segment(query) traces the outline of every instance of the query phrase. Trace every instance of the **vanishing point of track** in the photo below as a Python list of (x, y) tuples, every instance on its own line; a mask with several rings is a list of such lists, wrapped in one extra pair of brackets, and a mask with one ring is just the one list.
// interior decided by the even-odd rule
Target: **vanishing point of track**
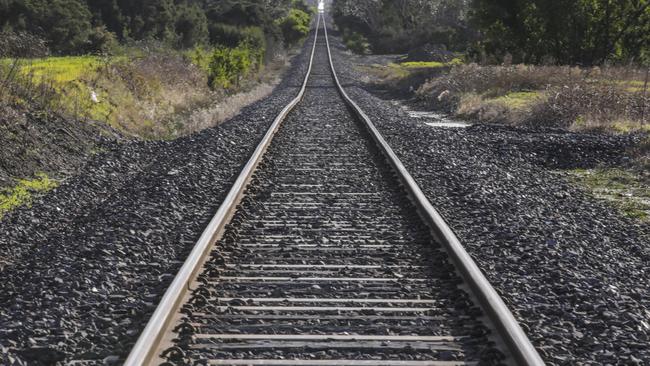
[(331, 56), (325, 23), (319, 15), (308, 71), (298, 96), (277, 117), (165, 295), (126, 361), (126, 365), (160, 364), (175, 365), (441, 365), (499, 364), (538, 365), (544, 364), (504, 304), (363, 111), (348, 97), (338, 81)]

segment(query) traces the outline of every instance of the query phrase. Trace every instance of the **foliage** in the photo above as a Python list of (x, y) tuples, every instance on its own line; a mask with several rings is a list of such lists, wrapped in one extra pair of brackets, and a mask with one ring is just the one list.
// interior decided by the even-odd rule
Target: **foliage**
[(190, 48), (198, 44), (205, 44), (208, 40), (208, 24), (207, 19), (202, 9), (195, 4), (182, 4), (176, 8), (178, 8), (174, 25), (175, 31), (178, 37), (177, 44), (178, 47), (184, 49)]
[(220, 47), (215, 49), (212, 55), (209, 66), (208, 82), (211, 87), (216, 88), (220, 87), (229, 88), (239, 85), (240, 78), (244, 77), (254, 70), (256, 71), (261, 67), (262, 55), (247, 44), (243, 44), (235, 48)]
[[(16, 34), (29, 33), (46, 40), (49, 47), (55, 54), (82, 54), (92, 52), (111, 52), (117, 42), (127, 43), (132, 41), (157, 40), (179, 49), (188, 49), (210, 42), (236, 47), (244, 39), (255, 38), (258, 45), (265, 37), (282, 38), (282, 32), (276, 20), (286, 19), (285, 33), (290, 37), (289, 44), (296, 41), (309, 23), (304, 16), (308, 7), (303, 0), (264, 0), (260, 1), (238, 0), (92, 0), (2, 0), (0, 4), (0, 28), (6, 33), (12, 32)], [(237, 28), (243, 28), (240, 35)], [(232, 27), (226, 29), (224, 25)]]
[(543, 64), (573, 64), (592, 65), (607, 62), (630, 62), (650, 64), (650, 0), (572, 0), (562, 1), (540, 0), (466, 0), (462, 1), (440, 0), (336, 0), (334, 6), (334, 18), (341, 30), (359, 32), (368, 38), (375, 52), (403, 53), (425, 44), (441, 45), (449, 49), (461, 50), (469, 48), (473, 58), (485, 63), (509, 62)]
[(106, 26), (108, 30), (116, 34), (121, 41), (136, 40), (157, 39), (181, 48), (186, 48), (205, 41), (207, 37), (207, 26), (208, 22), (205, 13), (199, 3), (188, 0), (141, 0), (137, 1), (123, 0), (85, 0), (95, 22)]
[(517, 124), (542, 125), (580, 130), (603, 130), (613, 132), (648, 131), (646, 123), (650, 96), (637, 86), (644, 82), (645, 70), (628, 67), (597, 67), (589, 68), (521, 65), (503, 66), (484, 66), (470, 64), (452, 68), (450, 72), (431, 79), (419, 88), (417, 95), (433, 107), (476, 120)]
[(86, 42), (92, 30), (91, 23), (91, 14), (85, 3), (80, 0), (54, 0), (50, 1), (38, 0), (27, 2), (15, 0), (0, 2), (0, 17), (3, 21), (2, 29), (22, 32), (29, 31), (47, 38), (51, 43), (50, 47), (57, 52), (71, 52), (79, 50), (86, 51)]
[(197, 46), (191, 50), (186, 51), (185, 55), (190, 61), (194, 65), (203, 71), (207, 74), (210, 69), (211, 57), (213, 53), (214, 49), (203, 46)]
[(223, 23), (216, 23), (211, 25), (211, 37), (210, 39), (212, 44), (233, 48), (243, 43), (248, 43), (253, 47), (264, 48), (266, 42), (265, 35), (261, 27), (253, 26), (249, 26), (245, 27), (235, 26)]
[(511, 54), (514, 62), (540, 63), (585, 64), (600, 64), (607, 60), (618, 61), (648, 61), (650, 41), (650, 0), (579, 0), (565, 1), (533, 0), (473, 0), (471, 18), (474, 25), (483, 35), (475, 48), (477, 55), (496, 56), (497, 61)]
[(38, 173), (34, 179), (20, 179), (14, 188), (0, 190), (0, 220), (4, 214), (18, 207), (31, 204), (33, 200), (34, 194), (46, 192), (58, 186), (58, 182), (51, 180), (45, 173)]
[(398, 1), (390, 0), (336, 0), (334, 4), (334, 18), (339, 28), (345, 32), (352, 31), (360, 33), (368, 39), (374, 51), (380, 53), (402, 53), (427, 43), (444, 44), (451, 48), (464, 48), (470, 34), (466, 28), (464, 19), (467, 8), (467, 0), (402, 0)]
[[(244, 39), (248, 37), (246, 28), (254, 27), (262, 30), (268, 44), (270, 40), (282, 41), (283, 35), (279, 20), (287, 18), (291, 9), (301, 10), (309, 8), (303, 0), (265, 0), (257, 1), (235, 0), (221, 0), (219, 1), (206, 1), (205, 8), (210, 27), (210, 38), (212, 43), (235, 47)], [(238, 34), (233, 28), (244, 28), (244, 34)], [(224, 25), (232, 26), (229, 30)]]
[(367, 38), (363, 35), (361, 33), (345, 29), (343, 33), (343, 39), (344, 43), (349, 50), (358, 54), (369, 54), (371, 50), (370, 44)]
[(281, 19), (279, 23), (285, 42), (290, 45), (294, 45), (304, 38), (308, 34), (311, 17), (309, 13), (298, 9), (293, 8), (285, 18)]

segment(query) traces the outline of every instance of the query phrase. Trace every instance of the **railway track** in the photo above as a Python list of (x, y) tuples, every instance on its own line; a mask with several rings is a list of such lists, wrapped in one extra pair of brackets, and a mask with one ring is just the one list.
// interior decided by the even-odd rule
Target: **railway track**
[(438, 365), (507, 364), (536, 365), (543, 364), (510, 313), (369, 120), (344, 91), (335, 75), (325, 24), (319, 17), (308, 71), (301, 92), (276, 119), (161, 302), (127, 360), (126, 365), (158, 364), (175, 365)]

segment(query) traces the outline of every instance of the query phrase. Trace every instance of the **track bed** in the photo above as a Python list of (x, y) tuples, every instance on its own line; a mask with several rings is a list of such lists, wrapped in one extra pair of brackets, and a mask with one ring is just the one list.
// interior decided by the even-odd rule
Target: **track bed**
[(254, 175), (242, 201), (222, 238), (215, 246), (175, 327), (177, 333), (170, 348), (164, 353), (168, 362), (191, 363), (202, 360), (210, 364), (319, 364), (368, 364), (441, 365), (496, 361), (500, 356), (487, 337), (489, 331), (479, 318), (481, 311), (458, 286), (461, 282), (441, 247), (435, 243), (381, 153), (363, 127), (350, 112), (338, 92), (329, 67), (325, 37), (318, 35), (313, 67), (304, 98), (282, 125)]

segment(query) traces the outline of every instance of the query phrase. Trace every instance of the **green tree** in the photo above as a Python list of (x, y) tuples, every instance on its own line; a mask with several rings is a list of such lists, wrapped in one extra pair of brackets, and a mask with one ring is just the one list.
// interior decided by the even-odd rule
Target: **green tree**
[[(94, 0), (0, 0), (0, 29), (18, 34), (31, 33), (44, 38), (55, 53), (82, 53), (106, 50), (116, 41), (144, 40), (155, 39), (180, 48), (189, 48), (209, 41), (234, 47), (245, 41), (263, 48), (268, 39), (279, 40), (275, 44), (281, 44), (282, 33), (277, 21), (288, 16), (292, 7), (308, 9), (303, 0)], [(296, 32), (303, 32), (303, 18), (296, 25)]]
[(198, 44), (205, 44), (208, 40), (208, 25), (207, 18), (204, 11), (196, 4), (188, 5), (185, 4), (178, 7), (175, 25), (175, 31), (179, 38), (179, 46), (182, 48), (190, 48)]
[(451, 48), (464, 48), (470, 35), (466, 28), (465, 17), (468, 7), (467, 0), (336, 0), (334, 4), (334, 17), (339, 27), (349, 34), (359, 33), (369, 40), (374, 51), (382, 53), (403, 53), (427, 43), (444, 44)]
[(89, 44), (89, 37), (92, 31), (91, 24), (91, 14), (86, 4), (78, 0), (54, 0), (49, 2), (48, 9), (42, 19), (42, 27), (47, 30), (48, 37), (52, 42), (52, 47), (55, 52), (66, 53), (77, 53), (87, 51)]
[(86, 4), (81, 0), (54, 0), (50, 1), (42, 0), (25, 1), (19, 0), (4, 0), (0, 6), (0, 18), (4, 20), (3, 28), (33, 33), (43, 37), (47, 40), (50, 48), (54, 51), (60, 53), (77, 53), (86, 52), (89, 45), (88, 38), (92, 31), (91, 20), (92, 16)]
[(291, 9), (288, 15), (280, 21), (280, 27), (281, 27), (284, 39), (289, 45), (294, 45), (308, 34), (309, 30), (309, 26), (311, 18), (309, 14), (299, 9)]
[(211, 61), (209, 67), (209, 84), (214, 88), (222, 87), (227, 88), (239, 85), (239, 79), (247, 75), (252, 69), (257, 67), (254, 53), (247, 46), (243, 45), (236, 48), (229, 48), (221, 47), (216, 49), (211, 57)]
[(540, 62), (545, 59), (551, 59), (563, 63), (597, 64), (606, 61), (639, 60), (646, 51), (650, 40), (650, 0), (572, 0), (568, 1), (536, 0), (474, 0), (472, 4), (471, 18), (474, 25), (481, 33), (481, 40), (477, 45), (477, 50), (500, 58), (507, 54), (513, 55), (516, 61), (533, 62)]

